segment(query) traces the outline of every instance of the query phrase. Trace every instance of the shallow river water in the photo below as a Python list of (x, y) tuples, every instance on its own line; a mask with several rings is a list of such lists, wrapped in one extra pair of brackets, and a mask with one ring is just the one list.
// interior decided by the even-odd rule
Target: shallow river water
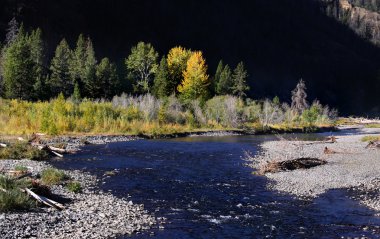
[[(144, 204), (146, 209), (157, 217), (166, 217), (165, 229), (155, 228), (149, 231), (124, 238), (160, 238), (164, 239), (209, 238), (351, 238), (358, 237), (379, 238), (380, 217), (375, 216), (374, 212), (360, 205), (349, 198), (349, 193), (344, 190), (333, 190), (314, 200), (298, 200), (288, 195), (268, 190), (266, 178), (252, 175), (252, 169), (246, 166), (244, 160), (245, 150), (255, 154), (260, 150), (259, 145), (263, 141), (273, 139), (273, 136), (227, 136), (223, 137), (193, 137), (164, 140), (144, 140), (88, 146), (84, 148), (80, 153), (66, 157), (64, 161), (54, 161), (56, 167), (68, 169), (80, 169), (98, 175), (102, 180), (100, 188), (120, 197), (129, 197), (133, 202)], [(115, 176), (103, 176), (108, 171), (115, 171)], [(316, 137), (314, 136), (300, 135), (299, 137)]]

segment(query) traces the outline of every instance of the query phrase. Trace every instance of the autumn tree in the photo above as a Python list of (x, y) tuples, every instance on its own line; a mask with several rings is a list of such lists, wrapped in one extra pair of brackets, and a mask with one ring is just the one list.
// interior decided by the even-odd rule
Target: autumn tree
[(244, 63), (242, 62), (240, 62), (234, 70), (232, 77), (232, 83), (233, 81), (232, 89), (232, 93), (240, 98), (244, 97), (246, 96), (246, 92), (249, 91), (250, 88), (247, 83), (248, 74), (246, 70), (245, 71)]
[(132, 47), (131, 53), (126, 60), (125, 58), (125, 64), (128, 71), (128, 77), (133, 83), (134, 91), (137, 93), (149, 93), (150, 91), (151, 84), (158, 67), (157, 60), (158, 62), (158, 54), (150, 43), (139, 42), (136, 46)]
[(166, 97), (172, 94), (173, 93), (173, 89), (171, 85), (170, 84), (169, 74), (167, 61), (165, 56), (161, 59), (155, 78), (153, 88), (153, 93), (156, 97), (161, 98)]
[(183, 73), (183, 80), (179, 86), (178, 85), (178, 90), (181, 94), (181, 98), (185, 101), (190, 101), (196, 99), (200, 99), (204, 100), (208, 95), (209, 77), (207, 74), (207, 66), (204, 58), (202, 52), (197, 51), (192, 53), (192, 54), (187, 62), (187, 66), (185, 71)]
[(72, 52), (70, 49), (68, 44), (64, 38), (59, 44), (55, 50), (55, 54), (51, 62), (50, 71), (51, 69), (51, 75), (48, 83), (50, 87), (53, 96), (57, 96), (61, 92), (67, 97), (72, 94), (74, 85), (69, 71), (72, 57)]
[(301, 79), (298, 83), (296, 87), (292, 92), (292, 99), (291, 108), (301, 114), (302, 114), (303, 111), (308, 108), (308, 103), (306, 99), (307, 97), (306, 89), (307, 89), (304, 81)]
[(183, 78), (183, 73), (186, 69), (187, 65), (187, 63), (192, 53), (192, 51), (184, 48), (180, 46), (179, 46), (172, 48), (169, 52), (167, 57), (167, 61), (169, 74), (168, 88), (171, 89), (171, 93), (176, 93), (178, 85), (182, 82)]

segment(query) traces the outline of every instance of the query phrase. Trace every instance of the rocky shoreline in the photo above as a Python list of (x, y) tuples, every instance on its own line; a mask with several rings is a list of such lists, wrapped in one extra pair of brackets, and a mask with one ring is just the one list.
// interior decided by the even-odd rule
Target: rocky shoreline
[[(129, 200), (117, 198), (110, 194), (98, 190), (96, 185), (99, 180), (94, 176), (78, 171), (64, 171), (74, 180), (79, 181), (82, 185), (83, 189), (81, 193), (72, 193), (62, 186), (54, 186), (51, 188), (52, 194), (64, 200), (66, 209), (59, 211), (55, 209), (44, 207), (36, 208), (28, 212), (20, 212), (0, 213), (0, 238), (6, 239), (17, 238), (71, 238), (75, 239), (88, 238), (114, 238), (121, 235), (126, 235), (149, 229), (156, 223), (156, 219), (146, 211), (144, 210), (143, 205), (134, 204)], [(45, 168), (50, 167), (49, 163), (26, 160), (0, 160), (0, 167), (6, 170), (12, 169), (17, 165), (28, 167), (29, 171), (35, 175)]]
[[(365, 148), (368, 143), (360, 142), (362, 137), (368, 135), (376, 135), (380, 134), (380, 129), (369, 129), (361, 128), (350, 134), (337, 136), (337, 143), (318, 141), (319, 142), (307, 141), (297, 141), (285, 140), (265, 142), (261, 145), (262, 149), (261, 154), (254, 157), (248, 157), (249, 165), (257, 170), (268, 162), (290, 160), (298, 158), (317, 158), (327, 161), (327, 164), (309, 169), (302, 169), (264, 174), (270, 181), (268, 185), (270, 189), (290, 194), (300, 198), (314, 198), (332, 189), (347, 189), (355, 191), (355, 198), (365, 205), (375, 210), (380, 211), (380, 178), (379, 174), (380, 170), (380, 150), (376, 149), (367, 149)], [(325, 154), (325, 147), (329, 147), (330, 153)]]

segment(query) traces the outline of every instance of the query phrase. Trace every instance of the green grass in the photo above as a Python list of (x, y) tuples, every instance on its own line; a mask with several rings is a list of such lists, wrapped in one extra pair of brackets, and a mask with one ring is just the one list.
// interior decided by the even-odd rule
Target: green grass
[(361, 138), (361, 141), (364, 142), (375, 141), (380, 140), (380, 136), (378, 135), (376, 136), (365, 136)]
[(57, 169), (51, 168), (50, 168), (43, 170), (41, 173), (41, 179), (44, 184), (49, 185), (54, 185), (63, 183), (68, 177), (67, 177), (63, 171)]
[(380, 128), (380, 124), (368, 124), (364, 126), (367, 128)]
[(13, 159), (18, 160), (22, 159), (39, 160), (45, 160), (49, 159), (49, 155), (46, 151), (33, 147), (30, 145), (26, 143), (20, 142), (16, 142), (16, 143), (11, 144), (7, 147), (5, 148), (0, 148), (0, 159)]
[(15, 166), (14, 170), (16, 171), (27, 172), (28, 170), (28, 168), (24, 166), (20, 165), (16, 165), (18, 166)]
[(28, 209), (35, 206), (35, 203), (30, 199), (28, 195), (20, 190), (21, 188), (30, 187), (31, 185), (31, 181), (26, 179), (20, 180), (14, 180), (10, 178), (0, 175), (0, 212), (5, 212), (15, 210), (19, 210)]
[(69, 182), (66, 186), (66, 187), (70, 192), (77, 193), (81, 192), (82, 188), (81, 184), (79, 182), (75, 181), (73, 181)]

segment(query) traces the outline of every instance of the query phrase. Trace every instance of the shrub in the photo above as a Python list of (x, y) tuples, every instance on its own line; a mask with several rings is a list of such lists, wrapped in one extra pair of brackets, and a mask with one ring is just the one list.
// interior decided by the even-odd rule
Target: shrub
[(362, 137), (361, 141), (363, 142), (376, 141), (380, 140), (380, 136), (365, 136), (363, 137)]
[(79, 182), (75, 181), (70, 181), (72, 182), (69, 182), (66, 186), (67, 189), (71, 192), (75, 193), (79, 193), (82, 189), (81, 184)]
[(16, 143), (11, 145), (5, 148), (0, 149), (0, 158), (5, 159), (14, 159), (19, 160), (25, 158), (27, 158), (28, 146), (26, 143), (22, 143), (18, 142)]
[(63, 181), (67, 179), (67, 177), (63, 171), (57, 169), (51, 168), (50, 168), (43, 170), (41, 173), (41, 178), (43, 183), (49, 185), (54, 185), (62, 183)]
[(3, 190), (0, 190), (0, 212), (4, 212), (14, 210), (27, 209), (33, 207), (35, 204), (29, 198), (26, 194), (20, 191), (20, 187), (21, 188), (31, 187), (31, 182), (28, 180), (18, 180), (16, 181), (10, 178), (4, 176), (0, 176), (0, 188)]
[(36, 148), (31, 148), (28, 152), (27, 154), (27, 158), (31, 160), (39, 161), (48, 160), (49, 158), (50, 157), (48, 152), (44, 150), (40, 150)]
[(12, 189), (14, 190), (9, 190), (5, 192), (1, 191), (0, 192), (0, 212), (5, 212), (13, 210), (19, 210), (28, 209), (34, 206), (36, 204), (24, 193), (17, 189)]

